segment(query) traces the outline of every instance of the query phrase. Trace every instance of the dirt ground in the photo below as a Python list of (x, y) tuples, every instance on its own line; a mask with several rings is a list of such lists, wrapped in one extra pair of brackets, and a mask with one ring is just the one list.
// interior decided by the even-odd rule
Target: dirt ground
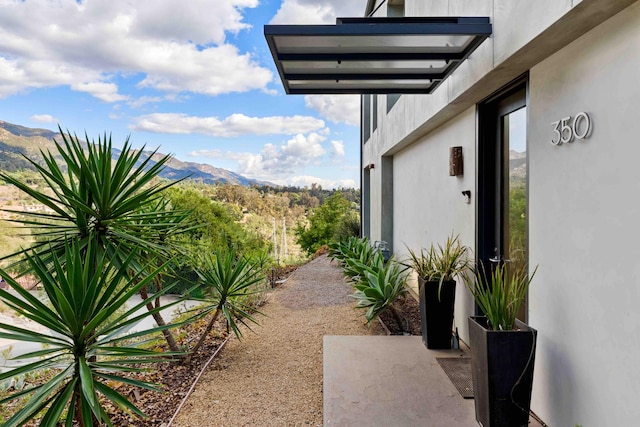
[[(323, 424), (322, 371), (322, 344), (324, 335), (354, 335), (383, 334), (387, 332), (377, 320), (368, 328), (362, 310), (355, 309), (355, 299), (348, 297), (354, 290), (345, 280), (340, 269), (324, 255), (296, 270), (283, 285), (270, 292), (261, 311), (265, 316), (256, 316), (260, 323), (251, 330), (243, 329), (244, 338), (240, 341), (233, 337), (207, 369), (171, 426), (193, 427), (200, 426), (319, 426)], [(159, 363), (144, 379), (158, 384), (169, 393), (144, 390), (135, 391), (122, 384), (118, 391), (129, 397), (149, 416), (145, 419), (135, 419), (114, 409), (112, 420), (116, 426), (156, 426), (167, 427), (178, 406), (205, 363), (224, 340), (224, 325), (220, 323), (216, 337), (208, 341), (204, 350), (192, 361), (191, 365)], [(419, 309), (411, 297), (406, 297), (397, 307), (419, 334)], [(0, 321), (31, 329), (39, 327), (28, 320), (10, 316), (10, 310), (0, 310)], [(201, 335), (196, 323), (185, 326), (185, 337)], [(386, 318), (387, 327), (394, 333), (395, 322)], [(0, 340), (0, 346), (14, 344), (7, 340)], [(0, 356), (7, 357), (10, 351)]]
[(321, 426), (323, 422), (322, 411), (322, 343), (324, 335), (352, 335), (383, 334), (382, 329), (376, 321), (369, 329), (362, 313), (354, 308), (354, 300), (348, 296), (353, 290), (345, 281), (341, 272), (326, 256), (322, 256), (296, 270), (283, 286), (273, 292), (262, 311), (266, 316), (259, 316), (260, 326), (254, 326), (254, 332), (245, 331), (243, 340), (232, 339), (201, 379), (196, 389), (184, 406), (172, 426), (188, 427), (235, 426)]

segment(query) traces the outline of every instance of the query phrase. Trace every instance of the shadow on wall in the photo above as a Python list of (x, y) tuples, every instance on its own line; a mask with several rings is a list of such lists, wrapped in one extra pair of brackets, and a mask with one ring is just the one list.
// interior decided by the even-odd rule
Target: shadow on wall
[[(562, 408), (561, 414), (566, 418), (560, 421), (558, 425), (575, 426), (585, 421), (580, 419), (581, 415), (576, 403), (581, 393), (592, 392), (587, 390), (580, 390), (576, 381), (578, 375), (568, 356), (575, 348), (573, 341), (577, 337), (564, 336), (563, 341), (550, 341), (548, 336), (543, 331), (539, 331), (538, 340), (537, 360), (544, 358), (545, 364), (537, 364), (536, 369), (546, 369), (551, 371), (542, 376), (538, 375), (538, 378), (545, 378), (549, 381), (545, 384), (534, 384), (534, 395), (543, 396), (545, 400), (541, 399), (532, 403), (531, 410), (544, 420), (548, 420), (546, 412), (559, 412), (554, 409), (560, 404)], [(555, 300), (554, 307), (548, 306), (544, 313), (553, 314), (556, 318), (555, 325), (565, 325), (568, 321), (565, 317), (562, 301)], [(535, 387), (543, 387), (547, 393), (535, 393)], [(544, 349), (545, 353), (541, 355), (540, 350)]]

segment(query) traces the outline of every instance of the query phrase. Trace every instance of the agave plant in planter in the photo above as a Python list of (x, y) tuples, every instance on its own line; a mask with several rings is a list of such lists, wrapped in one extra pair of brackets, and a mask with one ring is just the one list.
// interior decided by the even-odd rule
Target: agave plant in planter
[(452, 334), (456, 286), (455, 277), (467, 273), (471, 266), (471, 260), (467, 257), (468, 248), (460, 243), (459, 236), (448, 236), (444, 245), (433, 245), (427, 250), (421, 249), (419, 254), (409, 248), (409, 260), (407, 265), (416, 271), (419, 283), (422, 336), (424, 344), (430, 349), (450, 349)]
[(537, 331), (517, 319), (517, 314), (529, 287), (536, 270), (529, 276), (524, 268), (510, 272), (508, 266), (503, 264), (495, 267), (489, 272), (479, 268), (474, 281), (468, 281), (467, 285), (479, 307), (487, 316), (469, 316), (469, 327), (472, 362), (472, 373), (475, 396), (476, 418), (481, 425), (488, 427), (516, 427), (528, 425), (534, 366)]

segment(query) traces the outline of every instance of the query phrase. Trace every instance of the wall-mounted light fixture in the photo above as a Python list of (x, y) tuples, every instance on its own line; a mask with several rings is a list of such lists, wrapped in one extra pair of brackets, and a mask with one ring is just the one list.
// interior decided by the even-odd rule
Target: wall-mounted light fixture
[(449, 171), (449, 176), (462, 176), (464, 167), (463, 166), (463, 155), (461, 146), (450, 147)]
[(470, 204), (471, 202), (471, 191), (469, 190), (464, 190), (466, 191), (462, 191), (462, 195), (464, 196), (464, 200), (466, 204)]

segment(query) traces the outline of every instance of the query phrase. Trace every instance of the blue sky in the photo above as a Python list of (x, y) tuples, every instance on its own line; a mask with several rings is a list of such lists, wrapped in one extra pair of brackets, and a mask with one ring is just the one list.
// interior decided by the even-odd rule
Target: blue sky
[(314, 182), (326, 187), (355, 187), (359, 185), (359, 98), (355, 96), (315, 96), (285, 95), (263, 35), (263, 24), (306, 24), (335, 23), (335, 16), (362, 16), (367, 0), (0, 0), (0, 120), (26, 126), (57, 130), (58, 123), (64, 129), (93, 139), (106, 132), (111, 134), (116, 145), (121, 144), (129, 134), (134, 147), (157, 148), (183, 161), (206, 163), (225, 168), (249, 177), (284, 185), (310, 186)]

